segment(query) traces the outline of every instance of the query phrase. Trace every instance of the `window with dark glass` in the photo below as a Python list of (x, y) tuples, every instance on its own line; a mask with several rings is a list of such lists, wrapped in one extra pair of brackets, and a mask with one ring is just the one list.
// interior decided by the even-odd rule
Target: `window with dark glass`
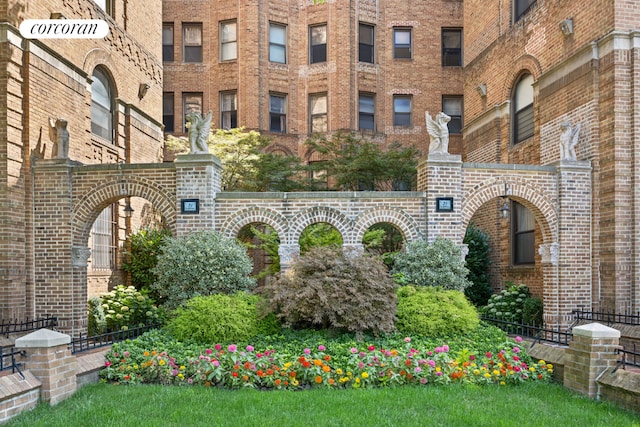
[(286, 95), (281, 95), (271, 94), (270, 97), (269, 109), (270, 119), (270, 131), (273, 132), (286, 133)]
[(238, 127), (237, 118), (237, 92), (224, 92), (220, 94), (221, 112), (221, 123), (223, 129), (232, 129)]
[(113, 142), (113, 97), (110, 80), (105, 73), (99, 69), (95, 69), (92, 76), (93, 80), (91, 86), (91, 127), (92, 133), (112, 142)]
[(534, 136), (534, 113), (533, 102), (534, 98), (533, 83), (533, 77), (529, 74), (525, 74), (519, 79), (515, 89), (512, 101), (513, 107), (513, 143), (517, 144), (526, 140)]
[(309, 52), (309, 63), (312, 64), (322, 62), (326, 62), (327, 58), (327, 50), (326, 46), (327, 40), (327, 25), (316, 25), (309, 28), (310, 51)]
[(393, 33), (393, 54), (395, 59), (408, 59), (412, 58), (412, 30), (409, 28), (394, 28)]
[(366, 130), (375, 131), (375, 100), (374, 95), (370, 94), (361, 93), (359, 96), (359, 130)]
[(535, 248), (535, 222), (533, 213), (524, 206), (512, 200), (512, 207), (513, 217), (512, 226), (513, 258), (513, 265), (534, 264)]
[(269, 61), (283, 64), (286, 63), (286, 26), (284, 25), (274, 23), (270, 23), (269, 30)]
[(513, 21), (515, 22), (522, 18), (536, 2), (536, 0), (514, 0), (514, 17)]
[(463, 124), (462, 120), (463, 106), (463, 100), (462, 96), (447, 95), (442, 97), (442, 111), (450, 117), (451, 119), (448, 124), (449, 134), (460, 134), (462, 129)]
[(164, 23), (162, 31), (162, 58), (163, 62), (170, 62), (174, 61), (174, 28), (173, 23)]
[(328, 128), (327, 101), (327, 94), (312, 94), (310, 97), (310, 127), (311, 133), (323, 132), (327, 132)]
[(197, 63), (202, 62), (202, 23), (183, 23), (183, 61), (189, 63)]
[(411, 126), (412, 120), (412, 99), (410, 95), (395, 95), (393, 98), (393, 126)]
[(203, 98), (203, 94), (199, 92), (193, 92), (189, 93), (182, 93), (183, 111), (183, 124), (184, 132), (187, 133), (186, 122), (186, 118), (189, 113), (194, 112), (198, 112), (202, 114)]
[(462, 29), (442, 29), (442, 66), (462, 66)]
[(221, 22), (220, 27), (220, 60), (223, 61), (233, 60), (237, 59), (237, 28), (236, 21), (228, 21), (226, 22)]
[(163, 92), (163, 116), (164, 132), (173, 132), (174, 130), (175, 115), (174, 112), (174, 92)]
[(359, 26), (359, 62), (374, 63), (374, 26), (366, 24), (360, 23)]

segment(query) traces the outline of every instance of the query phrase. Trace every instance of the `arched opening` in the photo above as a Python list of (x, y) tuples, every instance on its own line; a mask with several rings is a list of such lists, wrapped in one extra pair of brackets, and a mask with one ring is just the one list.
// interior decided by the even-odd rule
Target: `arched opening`
[(280, 271), (280, 258), (279, 253), (280, 239), (275, 229), (268, 224), (255, 222), (246, 225), (241, 228), (237, 237), (245, 246), (249, 257), (253, 263), (253, 269), (250, 275), (256, 278), (259, 286), (263, 286), (270, 280)]
[(405, 239), (399, 228), (393, 224), (386, 222), (382, 222), (371, 225), (365, 232), (362, 239), (362, 245), (367, 252), (380, 256), (388, 267), (391, 267), (392, 259), (391, 255), (401, 251), (405, 245)]
[(304, 229), (299, 238), (300, 252), (302, 255), (314, 247), (323, 246), (330, 246), (341, 247), (343, 243), (343, 238), (337, 228), (330, 224), (325, 222), (312, 223)]

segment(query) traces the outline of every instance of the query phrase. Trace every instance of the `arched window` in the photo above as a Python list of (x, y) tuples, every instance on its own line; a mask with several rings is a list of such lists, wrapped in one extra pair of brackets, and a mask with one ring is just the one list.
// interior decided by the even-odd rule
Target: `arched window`
[(533, 136), (534, 134), (534, 116), (533, 101), (534, 97), (533, 84), (533, 76), (529, 74), (524, 74), (518, 81), (516, 85), (512, 101), (513, 109), (513, 144), (517, 144)]
[(99, 69), (95, 69), (93, 73), (93, 79), (91, 87), (92, 94), (91, 99), (91, 127), (92, 133), (97, 135), (109, 141), (113, 141), (113, 93), (110, 81), (105, 72)]

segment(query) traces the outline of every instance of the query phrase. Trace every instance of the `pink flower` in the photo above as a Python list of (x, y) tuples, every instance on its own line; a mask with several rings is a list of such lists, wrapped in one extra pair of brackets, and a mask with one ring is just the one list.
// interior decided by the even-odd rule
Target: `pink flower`
[(419, 366), (414, 369), (415, 373), (420, 373), (422, 370)]
[(311, 352), (312, 351), (308, 348), (306, 348), (303, 350), (306, 355), (309, 355)]
[(358, 352), (357, 348), (351, 348), (350, 350), (352, 354), (354, 354)]
[(428, 365), (433, 368), (435, 368), (436, 364), (436, 362), (435, 361), (430, 359), (430, 360), (427, 361)]
[[(262, 358), (263, 357), (263, 353), (256, 353), (256, 357), (258, 358)], [(268, 354), (268, 353), (265, 352), (265, 354), (269, 355)]]
[(220, 349), (222, 348), (220, 344), (216, 344), (214, 347), (216, 351), (222, 350)]
[(519, 347), (513, 347), (513, 350), (512, 348), (513, 353), (519, 353), (521, 351)]
[(318, 348), (319, 351), (325, 351), (326, 347), (323, 345), (319, 345)]
[(519, 336), (517, 336), (516, 335), (515, 340), (517, 343), (521, 343), (523, 340), (523, 338)]
[(407, 343), (411, 342), (411, 338), (410, 337), (406, 337), (405, 336), (404, 341)]
[(492, 358), (492, 354), (491, 352), (487, 352), (485, 355), (486, 358)]
[(219, 361), (215, 360), (211, 362), (213, 366), (217, 367), (221, 366), (220, 365)]
[(427, 378), (423, 378), (425, 377), (421, 378), (420, 379), (420, 383), (422, 384), (426, 384), (427, 382)]
[(210, 355), (214, 352), (210, 349), (206, 349), (205, 352), (207, 355)]
[(107, 367), (111, 366), (111, 362), (110, 361), (106, 361), (105, 363), (105, 367)]
[(449, 352), (449, 346), (445, 344), (442, 348), (443, 350), (443, 352)]
[(470, 355), (469, 358), (470, 361), (474, 361), (476, 359), (475, 355)]
[(230, 344), (227, 349), (230, 353), (236, 352), (237, 348), (238, 347), (234, 344)]
[(435, 353), (440, 353), (444, 352), (444, 351), (443, 347), (437, 347), (434, 349)]
[(255, 351), (254, 350), (254, 347), (250, 345), (247, 345), (246, 350), (246, 351), (251, 352)]
[(374, 351), (375, 350), (375, 346), (371, 345), (368, 347), (369, 352), (370, 351)]
[(434, 374), (437, 376), (441, 376), (444, 374), (440, 371), (438, 371)]

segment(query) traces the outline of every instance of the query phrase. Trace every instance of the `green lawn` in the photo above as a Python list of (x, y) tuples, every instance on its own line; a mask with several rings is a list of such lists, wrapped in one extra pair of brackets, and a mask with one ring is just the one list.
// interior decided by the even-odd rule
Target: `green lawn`
[(27, 426), (111, 426), (138, 426), (142, 427), (163, 426), (408, 426), (581, 426), (640, 426), (640, 413), (634, 414), (609, 403), (594, 401), (554, 384), (529, 383), (518, 386), (483, 386), (463, 385), (406, 387), (362, 390), (258, 391), (246, 389), (233, 391), (190, 386), (117, 386), (109, 384), (94, 384), (83, 387), (76, 395), (54, 407), (41, 405), (31, 412), (24, 413), (2, 427)]

